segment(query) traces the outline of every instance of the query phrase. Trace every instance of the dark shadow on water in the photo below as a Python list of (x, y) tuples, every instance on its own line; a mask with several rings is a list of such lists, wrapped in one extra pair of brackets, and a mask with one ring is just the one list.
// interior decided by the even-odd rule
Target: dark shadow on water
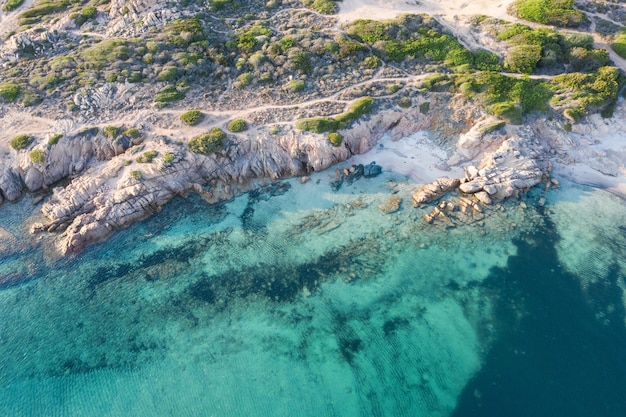
[[(624, 326), (625, 314), (617, 281), (624, 278), (617, 265), (611, 269), (603, 283), (595, 284), (585, 295), (577, 277), (563, 270), (559, 264), (555, 245), (558, 239), (554, 226), (548, 219), (546, 227), (525, 239), (517, 240), (518, 254), (509, 258), (507, 267), (494, 270), (486, 284), (498, 300), (495, 312), (498, 322), (500, 336), (486, 358), (483, 368), (466, 387), (458, 402), (453, 417), (488, 416), (526, 417), (559, 416), (577, 417), (626, 416), (626, 330)], [(605, 312), (602, 318), (597, 314), (601, 311)]]

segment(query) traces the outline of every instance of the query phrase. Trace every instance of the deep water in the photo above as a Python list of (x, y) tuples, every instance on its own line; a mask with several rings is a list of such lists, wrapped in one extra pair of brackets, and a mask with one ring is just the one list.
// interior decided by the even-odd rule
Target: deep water
[[(315, 174), (305, 185), (296, 180), (277, 183), (213, 207), (195, 197), (175, 200), (158, 215), (122, 231), (73, 258), (52, 260), (45, 242), (28, 235), (26, 224), (38, 211), (28, 200), (0, 208), (0, 416), (582, 416), (626, 416), (626, 316), (625, 312), (626, 218), (625, 202), (602, 191), (565, 183), (561, 189), (548, 192), (539, 188), (518, 200), (487, 210), (485, 220), (470, 225), (442, 228), (423, 223), (424, 210), (410, 207), (411, 183), (390, 171), (378, 177), (359, 180), (333, 191), (328, 173)], [(383, 214), (377, 207), (395, 193), (405, 200), (399, 213)]]

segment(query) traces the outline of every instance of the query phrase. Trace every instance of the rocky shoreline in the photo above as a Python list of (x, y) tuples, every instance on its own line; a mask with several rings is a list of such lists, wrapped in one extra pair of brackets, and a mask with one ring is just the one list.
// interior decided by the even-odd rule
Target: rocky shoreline
[[(487, 132), (485, 126), (493, 123), (493, 118), (469, 103), (453, 99), (434, 107), (427, 116), (416, 110), (399, 112), (392, 109), (384, 110), (342, 132), (345, 138), (341, 146), (335, 148), (321, 135), (287, 129), (279, 135), (271, 135), (261, 130), (246, 134), (231, 134), (224, 149), (214, 155), (200, 155), (189, 152), (187, 148), (162, 137), (146, 134), (132, 142), (114, 144), (100, 133), (87, 141), (85, 131), (61, 139), (50, 151), (45, 165), (33, 163), (23, 151), (9, 166), (4, 165), (0, 178), (0, 191), (8, 201), (16, 201), (23, 192), (46, 193), (41, 211), (47, 220), (31, 226), (32, 233), (55, 233), (57, 250), (62, 254), (79, 253), (86, 245), (104, 239), (113, 232), (156, 213), (176, 196), (197, 192), (209, 203), (216, 203), (280, 178), (303, 176), (312, 172), (326, 169), (357, 154), (362, 154), (373, 148), (383, 135), (388, 134), (395, 138), (404, 137), (423, 129), (429, 129), (432, 135), (452, 150), (448, 165), (464, 168), (466, 175), (461, 178), (441, 179), (416, 190), (412, 197), (414, 205), (434, 204), (433, 212), (425, 218), (430, 223), (440, 219), (447, 223), (452, 211), (458, 216), (470, 210), (479, 211), (480, 206), (515, 197), (549, 177), (552, 168), (550, 146), (528, 127), (509, 127)], [(158, 155), (152, 163), (133, 163), (141, 150), (155, 150)], [(457, 204), (445, 203), (436, 205), (443, 196), (452, 191), (458, 191), (461, 198)], [(466, 132), (467, 124), (440, 123), (441, 120), (465, 120), (470, 115), (477, 120)], [(71, 179), (66, 186), (54, 186), (64, 179)], [(173, 160), (165, 162), (164, 154), (174, 155)], [(132, 173), (141, 171), (140, 178)]]

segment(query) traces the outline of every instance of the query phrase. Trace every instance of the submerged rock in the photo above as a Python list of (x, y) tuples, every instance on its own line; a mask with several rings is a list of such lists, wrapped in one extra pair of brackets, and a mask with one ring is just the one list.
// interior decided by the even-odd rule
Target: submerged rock
[(385, 214), (390, 214), (395, 212), (399, 210), (402, 200), (402, 198), (397, 195), (393, 195), (384, 202), (383, 204), (379, 205), (379, 210)]

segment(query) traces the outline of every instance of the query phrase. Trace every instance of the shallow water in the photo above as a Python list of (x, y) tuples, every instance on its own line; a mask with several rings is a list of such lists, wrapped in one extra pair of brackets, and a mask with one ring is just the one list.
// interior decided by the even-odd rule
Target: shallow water
[[(426, 225), (421, 219), (425, 212), (409, 206), (412, 186), (401, 175), (387, 171), (377, 178), (360, 180), (332, 192), (328, 173), (316, 174), (306, 185), (290, 180), (217, 206), (207, 206), (200, 198), (177, 199), (155, 217), (126, 229), (72, 259), (49, 261), (41, 244), (17, 245), (26, 239), (22, 222), (35, 211), (28, 201), (3, 206), (0, 271), (0, 415), (17, 416), (482, 416), (614, 416), (626, 414), (626, 340), (625, 317), (626, 213), (623, 202), (604, 192), (568, 184), (555, 191), (535, 190), (524, 197), (525, 209), (517, 201), (506, 204), (503, 211), (493, 209), (482, 223), (446, 229)], [(377, 207), (394, 193), (404, 198), (402, 210), (383, 215)], [(537, 203), (542, 196), (548, 199), (545, 208)]]

